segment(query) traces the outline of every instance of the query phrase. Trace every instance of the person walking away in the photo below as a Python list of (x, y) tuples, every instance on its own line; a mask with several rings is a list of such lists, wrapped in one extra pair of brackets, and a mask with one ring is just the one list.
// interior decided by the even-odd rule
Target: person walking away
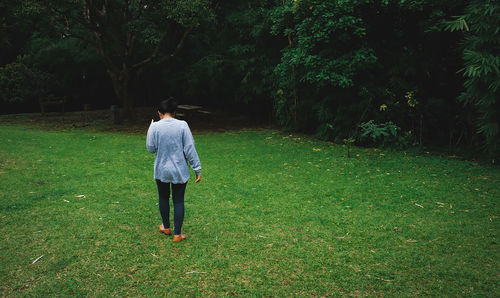
[(147, 133), (146, 147), (149, 152), (155, 154), (154, 169), (154, 178), (157, 185), (159, 200), (159, 207), (162, 223), (159, 228), (161, 232), (167, 235), (171, 235), (169, 198), (171, 192), (174, 209), (174, 234), (173, 241), (178, 242), (186, 239), (186, 235), (181, 233), (182, 226), (184, 219), (184, 196), (187, 183), (190, 177), (188, 162), (196, 175), (196, 183), (200, 182), (202, 178), (201, 173), (201, 164), (196, 150), (194, 140), (190, 128), (186, 122), (174, 118), (177, 105), (177, 101), (171, 97), (159, 104), (158, 112), (160, 120), (156, 122), (152, 120)]

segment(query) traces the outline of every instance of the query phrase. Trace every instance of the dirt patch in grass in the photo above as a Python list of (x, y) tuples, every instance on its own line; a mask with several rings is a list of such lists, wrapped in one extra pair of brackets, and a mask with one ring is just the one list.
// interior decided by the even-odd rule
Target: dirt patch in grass
[[(51, 113), (47, 113), (43, 116), (39, 113), (12, 114), (8, 115), (0, 115), (0, 124), (7, 125), (23, 125), (41, 129), (62, 131), (78, 129), (83, 129), (92, 131), (111, 132), (121, 132), (139, 134), (144, 134), (147, 130), (152, 119), (159, 120), (156, 109), (152, 107), (142, 107), (136, 109), (135, 116), (131, 119), (124, 119), (118, 124), (113, 124), (113, 113), (109, 110), (95, 110), (86, 112), (82, 111), (61, 113), (55, 112)], [(193, 132), (221, 132), (233, 130), (274, 128), (275, 127), (271, 120), (266, 121), (256, 120), (252, 117), (238, 113), (217, 109), (213, 109), (203, 113), (199, 112), (194, 112), (188, 117), (181, 115), (176, 118), (187, 121), (190, 127)]]

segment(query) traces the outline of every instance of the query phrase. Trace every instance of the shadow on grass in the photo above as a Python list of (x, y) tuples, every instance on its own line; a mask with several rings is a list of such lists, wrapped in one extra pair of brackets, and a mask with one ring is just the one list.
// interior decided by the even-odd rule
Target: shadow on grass
[[(108, 110), (81, 111), (61, 113), (57, 112), (47, 113), (43, 116), (39, 113), (32, 113), (0, 115), (0, 125), (20, 125), (47, 130), (65, 131), (69, 130), (80, 129), (102, 132), (119, 132), (137, 134), (145, 134), (152, 119), (159, 120), (156, 109), (152, 107), (141, 107), (136, 109), (135, 116), (131, 119), (123, 119), (120, 124), (114, 124), (112, 112)], [(193, 132), (222, 132), (234, 130), (251, 129), (272, 128), (275, 126), (269, 121), (267, 122), (257, 121), (248, 116), (229, 111), (221, 110), (210, 110), (210, 113), (194, 113), (189, 117), (182, 116), (177, 118), (187, 121), (190, 127)]]

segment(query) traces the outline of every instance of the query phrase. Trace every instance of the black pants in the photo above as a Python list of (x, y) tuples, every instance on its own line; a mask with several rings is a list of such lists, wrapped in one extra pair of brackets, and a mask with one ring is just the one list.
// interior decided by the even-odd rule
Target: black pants
[(159, 199), (159, 208), (162, 219), (163, 224), (165, 229), (170, 227), (170, 210), (169, 203), (170, 191), (170, 187), (172, 190), (172, 198), (174, 209), (174, 235), (180, 235), (183, 222), (184, 218), (184, 196), (187, 183), (183, 184), (178, 184), (164, 183), (159, 180), (156, 180), (157, 185), (158, 189)]

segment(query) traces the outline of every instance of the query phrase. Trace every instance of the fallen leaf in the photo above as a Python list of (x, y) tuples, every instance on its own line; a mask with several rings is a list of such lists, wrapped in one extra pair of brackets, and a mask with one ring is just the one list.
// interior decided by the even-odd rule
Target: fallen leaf
[(85, 195), (81, 194), (83, 195), (75, 195), (76, 198), (85, 198)]
[(345, 239), (349, 234), (349, 232), (348, 232), (343, 236), (339, 236), (335, 237), (338, 239)]
[(34, 264), (40, 260), (44, 255), (42, 255), (40, 256), (33, 261), (32, 262), (31, 264)]
[(190, 271), (190, 272), (185, 273), (187, 274), (206, 274), (206, 272), (194, 271)]

